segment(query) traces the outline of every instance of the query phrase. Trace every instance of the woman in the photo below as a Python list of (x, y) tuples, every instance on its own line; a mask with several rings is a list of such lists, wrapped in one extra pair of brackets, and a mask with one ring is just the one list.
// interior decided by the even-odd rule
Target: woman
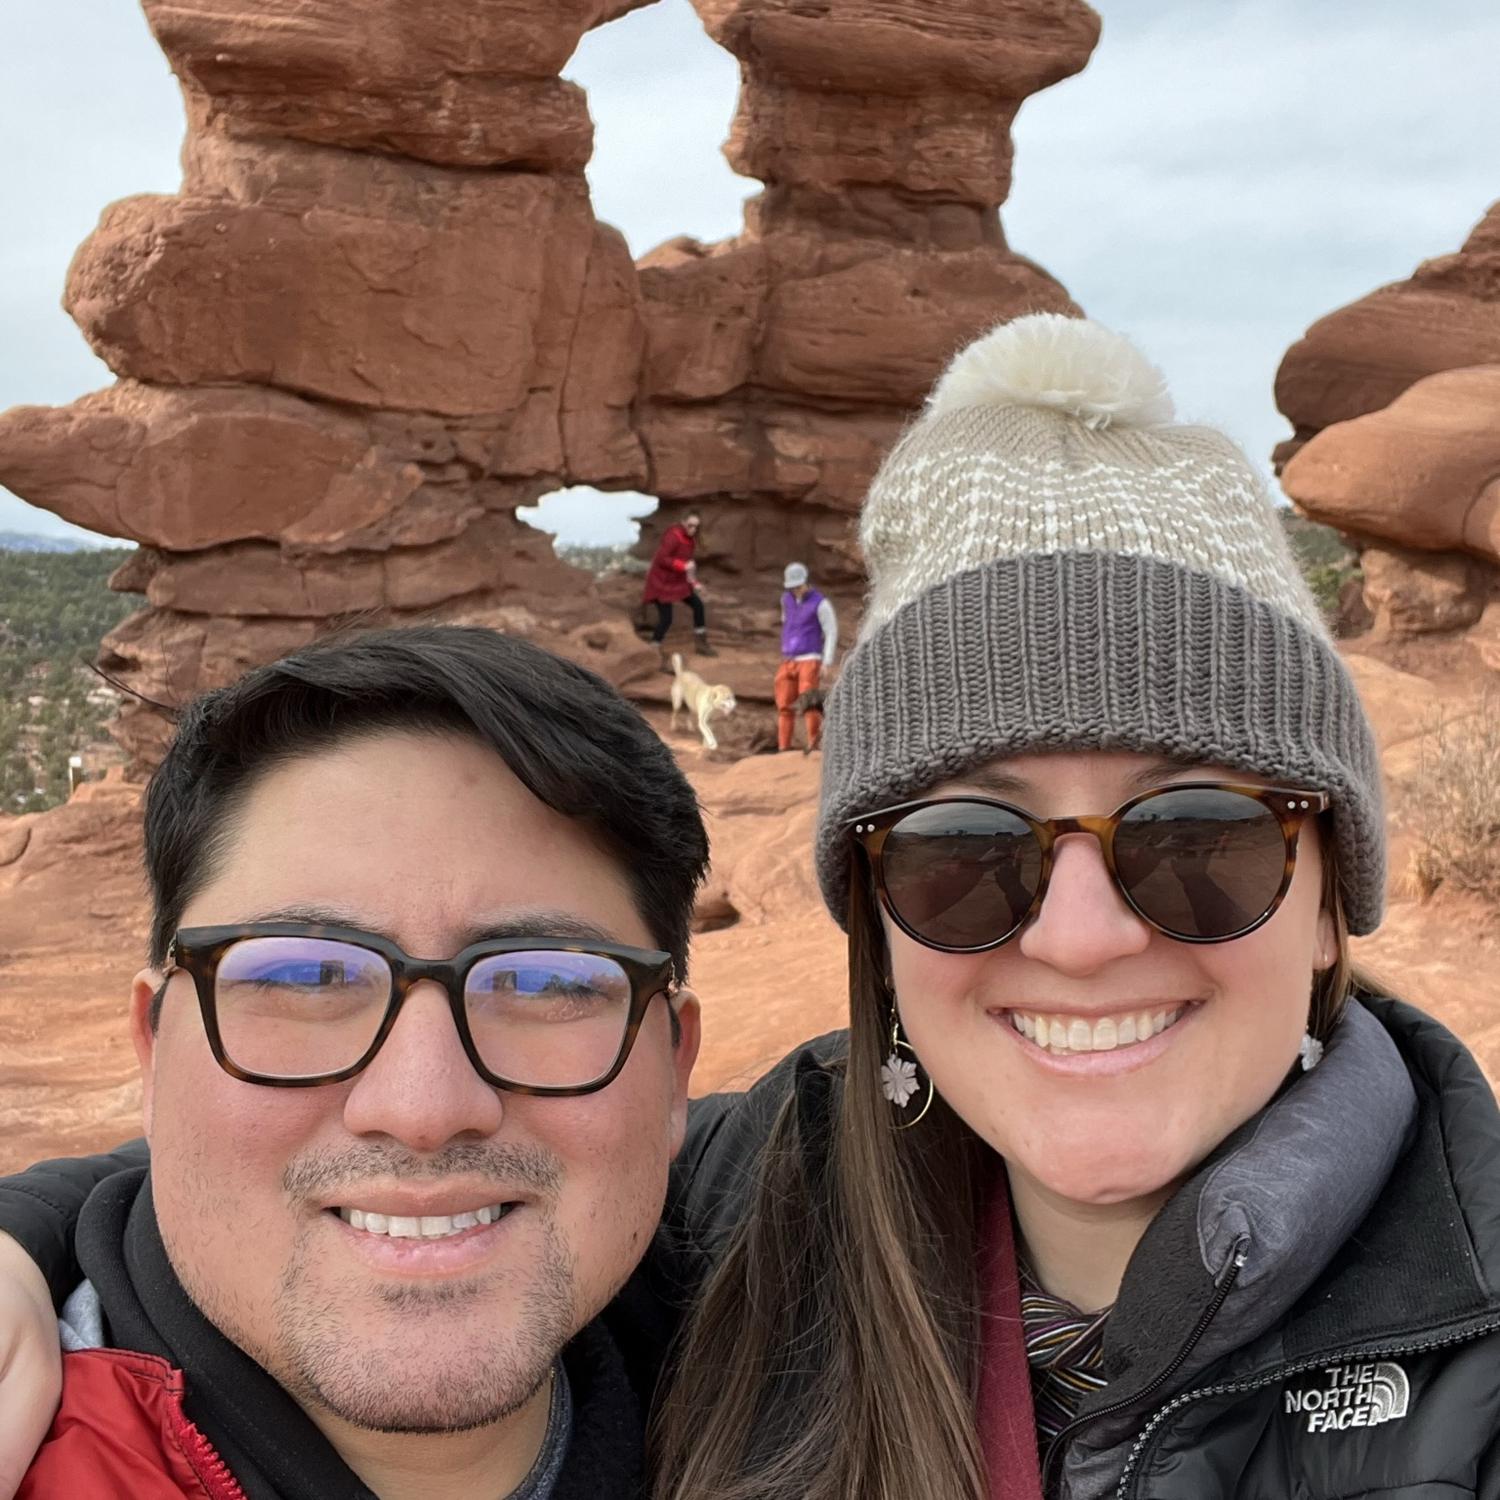
[(695, 649), (700, 656), (718, 655), (708, 642), (705, 609), (700, 595), (694, 556), (701, 519), (697, 513), (690, 513), (682, 521), (667, 528), (652, 559), (643, 592), (643, 603), (655, 605), (657, 618), (651, 639), (660, 652), (662, 670), (670, 672), (670, 663), (663, 643), (672, 623), (675, 603), (686, 601), (694, 621)]
[[(681, 1500), (1148, 1496), (1161, 1499), (1500, 1496), (1500, 1119), (1484, 1077), (1454, 1038), (1411, 1008), (1351, 993), (1347, 933), (1371, 931), (1382, 914), (1384, 843), (1377, 762), (1365, 716), (1249, 463), (1220, 433), (1172, 424), (1160, 376), (1125, 342), (1090, 324), (1032, 317), (996, 331), (961, 355), (875, 481), (861, 523), (871, 588), (863, 632), (830, 699), (816, 858), (825, 899), (850, 933), (851, 1024), (846, 1065), (804, 1055), (777, 1085), (785, 1095), (750, 1203), (689, 1195), (695, 1233), (728, 1241), (691, 1319), (660, 1420), (662, 1491)], [(719, 1188), (760, 1130), (720, 1128), (698, 1180)]]
[(1008, 1500), (1132, 1496), (1161, 1500), (1500, 1497), (1500, 1119), (1484, 1077), (1454, 1038), (1412, 1008), (1351, 991), (1346, 935), (1378, 924), (1385, 871), (1380, 788), (1369, 727), (1252, 468), (1221, 434), (1172, 424), (1160, 377), (1129, 345), (1091, 324), (1038, 316), (1000, 328), (961, 355), (875, 481), (861, 523), (872, 588), (862, 636), (830, 698), (816, 857), (825, 898), (850, 935), (849, 1038), (804, 1049), (737, 1103), (701, 1106), (670, 1212), (674, 1236), (709, 1267), (659, 1413), (659, 1492), (675, 1500)]

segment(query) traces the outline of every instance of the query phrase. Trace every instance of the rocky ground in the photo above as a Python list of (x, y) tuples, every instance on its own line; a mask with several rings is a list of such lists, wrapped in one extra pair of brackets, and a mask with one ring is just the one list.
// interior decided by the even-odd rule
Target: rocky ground
[[(0, 1170), (46, 1156), (115, 1144), (138, 1130), (139, 1097), (124, 1017), (129, 982), (143, 951), (146, 906), (138, 872), (138, 789), (114, 781), (88, 785), (65, 807), (31, 818), (0, 820)], [(736, 760), (712, 756), (687, 734), (670, 735), (664, 711), (651, 709), (696, 785), (707, 811), (715, 856), (694, 950), (693, 979), (705, 1005), (705, 1043), (697, 1077), (699, 1090), (743, 1086), (798, 1041), (839, 1024), (844, 1009), (842, 938), (818, 899), (810, 855), (818, 776), (818, 757), (750, 754)], [(1434, 714), (1463, 715), (1477, 703), (1479, 687), (1473, 673), (1418, 677), (1367, 654), (1348, 657), (1378, 727), (1391, 792), (1393, 899), (1382, 930), (1356, 944), (1356, 959), (1389, 987), (1437, 1013), (1472, 1045), (1493, 1082), (1500, 1075), (1500, 911), (1441, 891), (1425, 904), (1406, 892), (1402, 879), (1410, 852), (1410, 787)], [(764, 739), (770, 712), (752, 700), (731, 730), (738, 744)]]

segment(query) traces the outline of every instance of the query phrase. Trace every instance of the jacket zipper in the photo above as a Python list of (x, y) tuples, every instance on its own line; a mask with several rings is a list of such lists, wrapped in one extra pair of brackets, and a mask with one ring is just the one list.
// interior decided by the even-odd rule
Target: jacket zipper
[(1048, 1493), (1055, 1460), (1062, 1454), (1067, 1442), (1078, 1430), (1099, 1420), (1122, 1412), (1144, 1400), (1171, 1378), (1187, 1360), (1231, 1292), (1245, 1263), (1249, 1237), (1242, 1237), (1236, 1240), (1213, 1297), (1177, 1354), (1146, 1386), (1132, 1396), (1076, 1420), (1061, 1429), (1050, 1445), (1043, 1466), (1043, 1493)]
[(1272, 1385), (1308, 1371), (1355, 1359), (1375, 1359), (1425, 1353), (1467, 1342), (1500, 1330), (1500, 1318), (1459, 1333), (1423, 1342), (1375, 1348), (1351, 1348), (1278, 1368), (1257, 1379), (1223, 1383), (1183, 1393), (1158, 1410), (1140, 1433), (1125, 1464), (1116, 1492), (1116, 1500), (1127, 1500), (1127, 1488), (1138, 1464), (1157, 1429), (1169, 1416), (1187, 1404), (1207, 1397), (1244, 1393)]
[(247, 1496), (222, 1457), (199, 1429), (184, 1416), (177, 1437), (192, 1468), (212, 1500), (247, 1500)]

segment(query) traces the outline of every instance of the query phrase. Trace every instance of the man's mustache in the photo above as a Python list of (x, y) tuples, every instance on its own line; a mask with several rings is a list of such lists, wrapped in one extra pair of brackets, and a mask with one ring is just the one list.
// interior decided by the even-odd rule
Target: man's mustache
[(420, 1154), (394, 1146), (361, 1145), (329, 1153), (307, 1153), (291, 1160), (283, 1173), (282, 1190), (294, 1199), (320, 1196), (355, 1182), (378, 1178), (425, 1181), (460, 1176), (492, 1180), (510, 1187), (521, 1186), (543, 1195), (555, 1193), (562, 1181), (562, 1166), (552, 1153), (530, 1146), (455, 1142), (434, 1153)]

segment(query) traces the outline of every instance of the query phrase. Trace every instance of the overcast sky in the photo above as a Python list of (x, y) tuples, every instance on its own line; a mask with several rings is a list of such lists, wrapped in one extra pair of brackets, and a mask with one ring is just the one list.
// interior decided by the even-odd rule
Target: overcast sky
[[(1272, 402), (1272, 376), (1284, 351), (1316, 317), (1456, 246), (1500, 192), (1500, 6), (1485, 0), (1132, 0), (1103, 0), (1104, 36), (1085, 72), (1031, 99), (1018, 117), (1014, 192), (1002, 211), (1009, 243), (1056, 274), (1088, 313), (1133, 335), (1168, 374), (1182, 416), (1219, 423), (1261, 460), (1288, 430)], [(4, 0), (0, 7), (0, 183), (8, 229), (0, 243), (0, 404), (68, 401), (111, 380), (58, 305), (68, 260), (107, 202), (135, 191), (174, 191), (183, 118), (175, 83), (132, 0)], [(588, 89), (598, 135), (590, 176), (598, 215), (623, 230), (637, 255), (676, 233), (717, 240), (738, 232), (742, 199), (758, 185), (732, 175), (719, 152), (735, 102), (737, 65), (705, 37), (687, 0), (662, 0), (588, 36), (566, 73)], [(578, 494), (545, 514), (567, 541), (628, 537), (627, 500)], [(0, 529), (66, 534), (73, 529), (0, 490)]]

